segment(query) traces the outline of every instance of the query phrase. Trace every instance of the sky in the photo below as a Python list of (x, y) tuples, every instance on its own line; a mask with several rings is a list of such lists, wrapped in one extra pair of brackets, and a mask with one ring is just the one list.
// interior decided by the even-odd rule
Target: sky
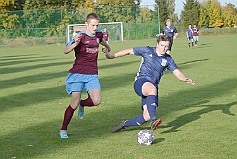
[[(175, 0), (175, 13), (177, 13), (180, 18), (181, 11), (183, 10), (183, 2), (186, 2), (186, 0)], [(235, 5), (236, 8), (237, 6), (237, 0), (219, 0), (220, 3), (223, 7), (226, 3), (230, 3)], [(155, 0), (140, 0), (142, 1), (141, 4), (142, 5), (153, 5), (155, 4)], [(198, 1), (202, 1), (204, 0), (200, 0)]]

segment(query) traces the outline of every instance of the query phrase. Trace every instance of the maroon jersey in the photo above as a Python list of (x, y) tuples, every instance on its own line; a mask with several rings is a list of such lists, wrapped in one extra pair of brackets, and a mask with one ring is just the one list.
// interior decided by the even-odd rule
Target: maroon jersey
[(103, 39), (106, 41), (108, 41), (109, 34), (106, 30), (106, 32), (103, 32)]
[[(75, 61), (72, 68), (68, 71), (71, 73), (88, 74), (98, 74), (98, 67), (97, 63), (98, 53), (99, 44), (102, 40), (103, 36), (103, 33), (100, 31), (95, 31), (97, 32), (93, 35), (90, 35), (86, 34), (85, 29), (78, 34), (82, 34), (82, 36), (79, 44), (74, 48), (75, 54)], [(67, 45), (71, 45), (75, 42), (73, 38)]]
[(193, 30), (193, 36), (198, 36), (198, 32), (199, 30), (200, 29), (196, 28), (191, 29)]

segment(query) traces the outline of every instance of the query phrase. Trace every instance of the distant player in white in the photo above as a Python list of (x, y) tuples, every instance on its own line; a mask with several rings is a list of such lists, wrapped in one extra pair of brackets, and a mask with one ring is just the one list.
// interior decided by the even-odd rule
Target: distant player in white
[(112, 132), (116, 132), (122, 129), (124, 129), (130, 126), (136, 126), (141, 125), (150, 120), (152, 130), (156, 130), (158, 126), (162, 121), (162, 119), (156, 117), (156, 109), (158, 105), (158, 85), (162, 76), (166, 70), (170, 70), (180, 81), (186, 82), (190, 84), (195, 84), (191, 79), (187, 78), (184, 74), (180, 72), (171, 56), (165, 52), (169, 49), (170, 43), (170, 38), (166, 35), (160, 35), (157, 39), (157, 46), (155, 47), (143, 46), (145, 47), (137, 47), (123, 50), (116, 53), (112, 54), (106, 51), (106, 58), (112, 59), (126, 55), (131, 54), (138, 56), (142, 56), (141, 64), (134, 83), (134, 89), (137, 94), (141, 97), (142, 101), (142, 107), (143, 113), (130, 120), (125, 120), (127, 119), (122, 120), (120, 124), (113, 128)]

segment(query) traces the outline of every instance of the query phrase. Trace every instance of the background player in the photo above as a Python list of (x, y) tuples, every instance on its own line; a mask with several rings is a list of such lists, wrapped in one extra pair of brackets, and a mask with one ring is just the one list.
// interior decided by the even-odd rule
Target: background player
[(192, 31), (193, 29), (193, 37), (195, 44), (196, 47), (199, 40), (199, 29), (195, 26), (197, 25), (194, 25)]
[(122, 129), (124, 129), (130, 126), (136, 126), (144, 124), (146, 121), (150, 120), (152, 130), (156, 130), (158, 126), (163, 120), (160, 118), (156, 118), (156, 109), (158, 105), (158, 85), (160, 81), (162, 76), (167, 69), (171, 71), (179, 80), (194, 85), (194, 83), (191, 79), (187, 78), (184, 74), (180, 72), (175, 63), (170, 55), (166, 54), (170, 44), (170, 38), (165, 35), (160, 35), (157, 39), (156, 47), (148, 47), (150, 46), (142, 47), (137, 47), (123, 50), (116, 53), (112, 54), (106, 51), (107, 58), (112, 59), (120, 57), (126, 55), (130, 54), (134, 54), (137, 56), (142, 56), (142, 61), (139, 70), (135, 79), (134, 88), (135, 92), (141, 97), (142, 101), (142, 107), (143, 113), (130, 120), (125, 119), (119, 124), (113, 128), (112, 132), (116, 132)]
[[(84, 108), (84, 106), (95, 106), (100, 104), (101, 100), (101, 88), (98, 77), (98, 68), (97, 63), (99, 43), (103, 45), (110, 51), (110, 47), (103, 39), (103, 33), (97, 30), (99, 23), (99, 19), (98, 15), (94, 13), (89, 13), (86, 18), (86, 29), (75, 35), (75, 37), (69, 42), (64, 50), (64, 53), (67, 54), (74, 50), (75, 54), (75, 61), (72, 68), (69, 70), (69, 74), (66, 80), (66, 89), (68, 94), (71, 94), (71, 102), (66, 109), (62, 126), (59, 134), (61, 138), (68, 138), (67, 132), (68, 126), (75, 110), (76, 110), (80, 101), (81, 108)], [(83, 91), (84, 88), (89, 95), (87, 99), (81, 101), (81, 94)], [(82, 109), (80, 114), (84, 116), (84, 109)]]
[(190, 42), (192, 44), (192, 48), (194, 48), (193, 36), (193, 32), (191, 24), (189, 24), (187, 29), (186, 30), (186, 36), (188, 41), (188, 45), (190, 48)]
[[(162, 30), (161, 35), (168, 35), (166, 36), (170, 37), (170, 45), (168, 50), (167, 51), (168, 55), (171, 51), (173, 43), (173, 39), (177, 39), (176, 38), (178, 34), (178, 32), (176, 28), (177, 27), (171, 26), (171, 19), (167, 19), (166, 22), (166, 26), (164, 26)], [(155, 35), (158, 37), (159, 35), (160, 34)]]
[[(108, 45), (109, 43), (109, 34), (107, 30), (107, 28), (104, 28), (103, 34), (103, 38)], [(102, 47), (102, 52), (104, 48), (105, 50), (105, 46)]]

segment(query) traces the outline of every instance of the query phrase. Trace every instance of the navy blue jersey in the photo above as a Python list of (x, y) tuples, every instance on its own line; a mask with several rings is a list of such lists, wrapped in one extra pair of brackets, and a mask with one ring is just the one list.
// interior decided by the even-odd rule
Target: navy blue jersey
[(188, 35), (189, 38), (192, 38), (193, 37), (193, 33), (192, 29), (188, 28), (187, 30), (186, 28), (186, 31)]
[(136, 77), (135, 80), (142, 78), (146, 78), (148, 80), (152, 83), (156, 85), (159, 83), (162, 76), (168, 68), (172, 73), (177, 67), (174, 61), (170, 55), (166, 54), (159, 56), (158, 55), (156, 52), (156, 48), (154, 47), (145, 46), (143, 47), (139, 47), (133, 48), (134, 54), (137, 56), (142, 56), (142, 59), (140, 67)]
[(163, 34), (169, 36), (167, 37), (173, 38), (175, 33), (178, 33), (176, 28), (173, 26), (169, 26), (171, 27), (164, 26), (162, 30), (162, 32)]

